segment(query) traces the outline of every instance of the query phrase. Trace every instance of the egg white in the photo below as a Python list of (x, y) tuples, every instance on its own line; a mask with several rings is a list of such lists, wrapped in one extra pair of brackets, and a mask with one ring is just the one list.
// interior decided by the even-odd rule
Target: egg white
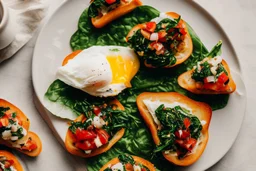
[(136, 55), (133, 50), (127, 47), (115, 46), (93, 46), (87, 49), (86, 49), (81, 52), (73, 59), (69, 60), (67, 64), (58, 68), (56, 76), (58, 79), (69, 85), (73, 87), (81, 90), (91, 95), (96, 96), (105, 97), (118, 95), (122, 91), (126, 88), (129, 87), (130, 81), (135, 74), (139, 68), (139, 61)]

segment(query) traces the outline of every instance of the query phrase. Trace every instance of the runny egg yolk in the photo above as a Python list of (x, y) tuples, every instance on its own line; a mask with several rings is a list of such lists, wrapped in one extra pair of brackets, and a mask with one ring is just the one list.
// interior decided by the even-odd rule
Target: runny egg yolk
[(127, 87), (131, 87), (131, 83), (130, 82), (131, 80), (137, 72), (139, 68), (139, 66), (134, 58), (130, 57), (123, 58), (123, 57), (119, 55), (117, 56), (108, 56), (106, 57), (110, 65), (112, 72), (112, 80), (111, 84), (118, 84), (122, 83)]

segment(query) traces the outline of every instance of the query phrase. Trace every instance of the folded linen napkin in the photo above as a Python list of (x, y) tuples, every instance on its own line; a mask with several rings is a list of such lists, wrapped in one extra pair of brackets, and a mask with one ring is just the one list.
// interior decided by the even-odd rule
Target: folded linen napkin
[(10, 19), (16, 20), (15, 21), (15, 23), (17, 28), (15, 37), (12, 43), (8, 46), (0, 51), (0, 63), (5, 60), (11, 57), (30, 40), (43, 19), (47, 11), (48, 6), (45, 4), (46, 0), (3, 0), (3, 1), (9, 9)]

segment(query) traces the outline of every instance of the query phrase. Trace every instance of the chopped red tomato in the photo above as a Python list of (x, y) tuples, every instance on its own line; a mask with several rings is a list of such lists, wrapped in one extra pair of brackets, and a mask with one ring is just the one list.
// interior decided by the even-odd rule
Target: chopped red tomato
[(184, 28), (180, 28), (179, 31), (182, 35), (186, 35), (187, 33)]
[(141, 171), (148, 171), (144, 168), (141, 168)]
[(5, 127), (9, 125), (9, 120), (7, 115), (5, 115), (1, 118), (0, 119), (0, 127)]
[(179, 22), (176, 27), (177, 28), (183, 28), (182, 24), (183, 23)]
[(153, 49), (156, 49), (154, 50), (159, 51), (164, 47), (162, 43), (158, 42), (154, 42), (149, 45), (153, 44), (152, 45)]
[(223, 84), (229, 80), (229, 78), (224, 71), (221, 75), (219, 75), (217, 82), (221, 84)]
[(185, 139), (189, 137), (190, 137), (190, 132), (186, 130), (179, 130), (174, 133), (177, 138), (181, 139)]
[(159, 31), (158, 34), (158, 40), (161, 42), (166, 42), (167, 41), (166, 36), (167, 36), (167, 32), (165, 31)]
[(189, 118), (185, 118), (183, 121), (184, 124), (186, 129), (188, 129), (191, 124), (191, 122)]
[(126, 163), (125, 166), (125, 171), (134, 171), (133, 165), (130, 163)]
[(83, 142), (78, 142), (74, 145), (78, 148), (84, 150), (92, 150), (97, 148), (96, 144), (95, 144), (94, 140), (87, 140)]
[(216, 91), (220, 90), (224, 87), (223, 84), (221, 84), (217, 82), (218, 83), (207, 83), (203, 84), (203, 88), (206, 89), (215, 90)]
[(76, 128), (76, 134), (75, 132), (76, 138), (79, 142), (80, 141), (84, 140), (93, 139), (97, 137), (97, 135), (92, 131), (82, 129), (78, 128), (77, 130)]
[(184, 140), (178, 139), (176, 139), (175, 142), (181, 146), (182, 148), (184, 144)]
[(183, 147), (187, 149), (189, 151), (190, 151), (195, 147), (197, 140), (193, 138), (190, 138), (190, 139), (186, 141)]
[(25, 145), (21, 147), (22, 150), (26, 150), (31, 151), (36, 149), (37, 148), (37, 144), (33, 141), (32, 140), (28, 140)]
[(149, 22), (147, 23), (146, 24), (146, 28), (145, 29), (150, 32), (153, 33), (155, 31), (156, 27), (156, 22)]
[(106, 144), (107, 143), (109, 138), (110, 138), (110, 136), (105, 130), (101, 129), (97, 129), (96, 131), (99, 138), (102, 144)]
[(100, 107), (94, 107), (93, 110), (94, 114), (96, 114), (98, 116), (101, 112), (101, 111)]
[(6, 168), (10, 168), (14, 163), (14, 161), (12, 160), (7, 160), (6, 162), (5, 160), (4, 167)]
[(107, 4), (112, 4), (116, 2), (116, 0), (105, 0)]
[(188, 140), (175, 140), (175, 141), (180, 147), (184, 148), (189, 151), (190, 151), (195, 147), (197, 140), (193, 138), (189, 138)]

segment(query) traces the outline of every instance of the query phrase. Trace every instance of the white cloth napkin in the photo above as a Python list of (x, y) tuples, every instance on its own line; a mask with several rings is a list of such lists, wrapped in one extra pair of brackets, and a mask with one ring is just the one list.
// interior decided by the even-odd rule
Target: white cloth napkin
[(9, 9), (9, 14), (14, 16), (11, 18), (14, 19), (16, 23), (17, 31), (14, 39), (12, 43), (8, 46), (0, 51), (0, 63), (5, 60), (11, 57), (30, 40), (43, 19), (47, 11), (48, 7), (45, 2), (47, 0), (3, 0), (3, 1)]

